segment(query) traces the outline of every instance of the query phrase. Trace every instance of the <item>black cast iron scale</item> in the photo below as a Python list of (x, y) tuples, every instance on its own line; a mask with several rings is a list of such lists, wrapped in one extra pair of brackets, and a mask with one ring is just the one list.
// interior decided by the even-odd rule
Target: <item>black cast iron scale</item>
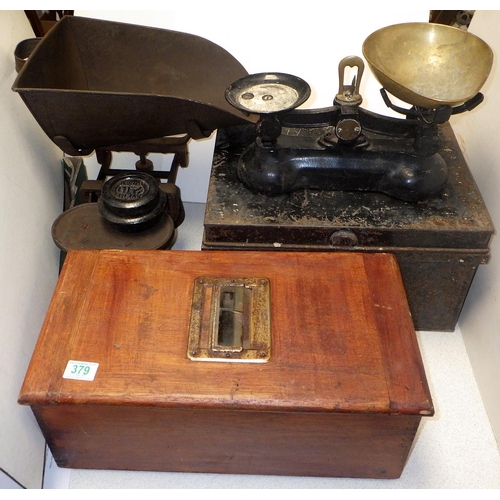
[[(260, 117), (255, 127), (256, 139), (243, 152), (238, 164), (238, 176), (250, 188), (268, 195), (277, 195), (303, 189), (379, 191), (404, 201), (417, 202), (426, 201), (442, 192), (448, 177), (447, 165), (439, 152), (443, 144), (437, 127), (448, 121), (451, 115), (472, 109), (483, 101), (483, 96), (479, 93), (462, 105), (454, 108), (448, 105), (427, 109), (414, 106), (407, 110), (393, 105), (384, 89), (381, 90), (384, 100), (392, 109), (405, 114), (405, 119), (387, 117), (363, 109), (359, 86), (365, 63), (359, 57), (351, 56), (342, 60), (339, 66), (340, 86), (331, 108), (295, 110), (311, 95), (309, 85), (300, 78), (285, 74), (273, 73), (251, 75), (238, 80), (226, 90), (226, 97), (231, 104), (245, 113), (258, 113)], [(358, 71), (350, 85), (344, 85), (344, 71), (347, 66), (355, 67)]]
[[(346, 65), (357, 67), (357, 75), (351, 85), (344, 85), (342, 79), (332, 107), (320, 109), (296, 109), (309, 95), (308, 85), (298, 78), (280, 74), (251, 75), (233, 83), (226, 92), (227, 100), (244, 112), (260, 114), (257, 124), (218, 129), (205, 216), (203, 249), (214, 249), (337, 251), (381, 251), (397, 254), (416, 329), (445, 331), (454, 329), (476, 269), (489, 258), (488, 244), (493, 233), (491, 220), (460, 150), (448, 120), (452, 114), (471, 109), (483, 100), (480, 93), (458, 107), (445, 105), (435, 109), (413, 108), (403, 110), (392, 105), (383, 89), (382, 94), (387, 105), (406, 114), (404, 118), (385, 117), (363, 109), (358, 89), (363, 66), (360, 58), (348, 57), (339, 64), (339, 75), (343, 74)], [(257, 106), (251, 103), (255, 99), (260, 100)]]

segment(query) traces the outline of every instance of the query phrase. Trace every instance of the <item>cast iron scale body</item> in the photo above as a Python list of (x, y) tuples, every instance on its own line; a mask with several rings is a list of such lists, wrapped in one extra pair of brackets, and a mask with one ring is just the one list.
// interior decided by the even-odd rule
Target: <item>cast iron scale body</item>
[[(260, 114), (258, 124), (220, 129), (217, 136), (205, 218), (203, 248), (216, 249), (391, 252), (397, 255), (416, 329), (446, 331), (454, 329), (477, 267), (489, 259), (489, 242), (494, 230), (487, 210), (459, 148), (448, 120), (451, 115), (471, 109), (483, 101), (483, 96), (478, 93), (460, 106), (443, 105), (430, 110), (416, 106), (406, 110), (391, 105), (385, 89), (381, 91), (387, 105), (405, 114), (405, 118), (389, 118), (360, 108), (362, 99), (357, 90), (364, 63), (358, 57), (348, 57), (340, 63), (341, 78), (346, 65), (357, 66), (358, 74), (351, 85), (343, 85), (342, 79), (333, 107), (313, 110), (293, 109), (308, 98), (309, 89), (306, 83), (292, 75), (272, 74), (251, 75), (234, 83), (226, 92), (227, 100), (241, 110)], [(268, 113), (265, 102), (253, 104), (253, 99), (270, 102)], [(274, 92), (281, 103), (274, 103)]]
[[(414, 202), (425, 201), (439, 194), (444, 187), (448, 176), (447, 164), (439, 153), (442, 144), (437, 125), (447, 122), (451, 115), (472, 109), (483, 101), (483, 96), (479, 93), (461, 106), (442, 105), (434, 109), (416, 107), (406, 110), (392, 105), (386, 92), (382, 89), (384, 100), (391, 108), (407, 115), (405, 120), (378, 115), (361, 108), (362, 98), (359, 92), (359, 84), (364, 68), (364, 62), (358, 57), (350, 56), (342, 60), (339, 66), (340, 86), (332, 107), (312, 110), (294, 110), (310, 96), (310, 86), (300, 78), (285, 74), (259, 74), (243, 77), (227, 89), (226, 96), (228, 101), (243, 112), (261, 114), (256, 126), (256, 138), (244, 151), (238, 163), (238, 176), (249, 187), (264, 194), (276, 195), (301, 189), (380, 191), (400, 199)], [(357, 67), (358, 72), (351, 85), (343, 85), (345, 66)]]

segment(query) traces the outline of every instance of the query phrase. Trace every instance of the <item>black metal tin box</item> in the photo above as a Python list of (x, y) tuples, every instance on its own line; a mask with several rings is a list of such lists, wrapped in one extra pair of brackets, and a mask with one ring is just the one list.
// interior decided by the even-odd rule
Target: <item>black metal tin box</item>
[(494, 231), (493, 224), (470, 171), (460, 150), (451, 126), (447, 123), (439, 129), (444, 146), (441, 153), (448, 166), (449, 178), (445, 190), (439, 197), (423, 203), (404, 202), (380, 193), (304, 190), (272, 197), (253, 192), (244, 186), (237, 176), (238, 159), (243, 151), (253, 140), (253, 125), (218, 130), (211, 174), (204, 225), (203, 249), (226, 249), (288, 251), (344, 251), (389, 252), (396, 255), (401, 271), (415, 327), (419, 330), (454, 331), (464, 302), (478, 266), (487, 263), (489, 258), (489, 243)]

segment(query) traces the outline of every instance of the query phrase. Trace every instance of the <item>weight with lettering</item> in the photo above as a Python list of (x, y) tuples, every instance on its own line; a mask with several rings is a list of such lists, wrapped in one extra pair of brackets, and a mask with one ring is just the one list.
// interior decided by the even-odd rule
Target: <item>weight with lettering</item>
[(131, 172), (116, 175), (105, 182), (102, 189), (102, 193), (98, 201), (99, 212), (106, 221), (120, 231), (129, 232), (141, 231), (151, 227), (160, 219), (166, 208), (167, 202), (167, 195), (160, 187), (158, 180), (151, 175), (141, 172)]

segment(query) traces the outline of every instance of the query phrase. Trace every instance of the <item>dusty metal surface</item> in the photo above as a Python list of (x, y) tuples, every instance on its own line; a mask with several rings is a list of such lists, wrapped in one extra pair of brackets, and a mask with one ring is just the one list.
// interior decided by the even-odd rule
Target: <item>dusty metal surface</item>
[[(237, 165), (239, 157), (246, 146), (253, 141), (253, 127), (239, 127), (219, 131), (214, 156), (205, 223), (205, 237), (208, 242), (226, 241), (255, 243), (268, 241), (272, 235), (272, 243), (282, 244), (327, 245), (333, 228), (348, 228), (355, 232), (361, 246), (435, 247), (442, 248), (486, 248), (493, 231), (492, 223), (483, 201), (458, 146), (451, 127), (447, 124), (440, 129), (444, 145), (442, 152), (450, 172), (448, 183), (442, 195), (423, 203), (413, 203), (401, 201), (381, 193), (367, 193), (340, 191), (302, 190), (289, 194), (272, 197), (252, 192), (243, 185), (237, 175)], [(245, 235), (238, 235), (238, 228), (244, 228)]]
[(442, 195), (423, 203), (404, 202), (381, 193), (370, 193), (339, 191), (303, 190), (273, 197), (253, 192), (244, 186), (237, 176), (238, 159), (245, 147), (254, 140), (254, 128), (250, 126), (219, 130), (215, 150), (206, 209), (203, 249), (215, 249), (337, 251), (341, 250), (387, 252), (397, 255), (416, 327), (422, 330), (453, 330), (477, 267), (489, 259), (489, 243), (494, 231), (490, 217), (457, 143), (450, 124), (439, 127), (444, 146), (441, 153), (449, 168), (449, 178)]

